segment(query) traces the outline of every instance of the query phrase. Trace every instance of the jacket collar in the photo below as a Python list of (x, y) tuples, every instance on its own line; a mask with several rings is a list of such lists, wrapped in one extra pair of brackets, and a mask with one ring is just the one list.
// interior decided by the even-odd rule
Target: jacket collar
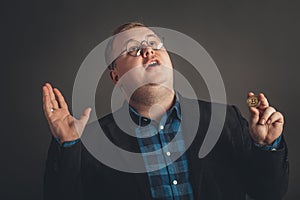
[[(131, 118), (134, 122), (136, 124), (139, 126), (146, 126), (151, 123), (151, 119), (140, 115), (136, 109), (130, 105), (125, 105), (129, 103), (125, 102), (124, 101), (123, 107), (129, 107), (129, 111)], [(174, 117), (177, 117), (180, 121), (182, 118), (180, 104), (179, 100), (179, 96), (178, 92), (175, 92), (175, 96), (174, 101), (172, 107), (164, 114), (166, 115), (165, 119), (167, 119), (170, 115), (174, 115)]]
[[(189, 172), (190, 176), (189, 177), (194, 193), (195, 199), (198, 199), (202, 180), (204, 171), (203, 160), (199, 159), (198, 155), (205, 133), (207, 123), (208, 124), (209, 117), (208, 117), (209, 107), (201, 105), (201, 101), (187, 99), (183, 97), (178, 93), (176, 95), (176, 100), (170, 111), (172, 110), (176, 112), (176, 115), (182, 119), (182, 126), (183, 136), (186, 141), (192, 141), (191, 144), (185, 146), (189, 146), (186, 152), (185, 152), (188, 160)], [(117, 145), (127, 150), (134, 152), (140, 152), (139, 146), (136, 138), (132, 137), (120, 130), (116, 132), (116, 129), (112, 130), (109, 130), (109, 133), (113, 135), (112, 138)], [(136, 177), (138, 187), (142, 190), (143, 194), (147, 197), (151, 196), (147, 173), (138, 173), (134, 174), (135, 179)], [(138, 124), (143, 118), (134, 110), (130, 111), (134, 121)], [(123, 104), (123, 107), (119, 110), (126, 109), (128, 114), (128, 104)], [(114, 121), (112, 127), (117, 126)], [(127, 118), (128, 122), (132, 120)], [(199, 108), (199, 112), (195, 111)]]

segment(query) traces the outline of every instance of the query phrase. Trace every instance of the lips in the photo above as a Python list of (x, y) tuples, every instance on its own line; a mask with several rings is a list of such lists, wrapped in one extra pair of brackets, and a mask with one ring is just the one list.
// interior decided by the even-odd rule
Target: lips
[(149, 61), (145, 64), (145, 68), (152, 67), (154, 67), (160, 65), (160, 61), (156, 59), (153, 59)]

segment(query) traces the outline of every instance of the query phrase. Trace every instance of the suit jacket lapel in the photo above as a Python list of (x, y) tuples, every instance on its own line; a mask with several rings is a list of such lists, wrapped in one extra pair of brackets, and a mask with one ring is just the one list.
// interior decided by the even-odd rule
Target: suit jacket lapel
[[(138, 143), (137, 138), (129, 135), (121, 130), (114, 121), (111, 127), (113, 128), (108, 132), (110, 133), (112, 138), (109, 138), (113, 141), (114, 141), (117, 146), (126, 150), (127, 151), (139, 153), (141, 152)], [(141, 196), (142, 194), (142, 199), (149, 199), (149, 197), (151, 197), (150, 191), (150, 187), (147, 173), (132, 173), (133, 176), (136, 180), (136, 185), (132, 187), (134, 187), (139, 188)], [(128, 166), (128, 167), (132, 166), (133, 163), (125, 156), (123, 156), (124, 164)], [(128, 112), (128, 107), (127, 107), (123, 105), (123, 106), (120, 111), (123, 113)], [(144, 166), (144, 162), (143, 159), (140, 159), (139, 164), (143, 164)], [(129, 130), (126, 131), (131, 131), (133, 134), (135, 130), (133, 128)], [(132, 120), (131, 119), (121, 117), (126, 120)], [(124, 122), (127, 123), (126, 121)]]
[[(198, 154), (209, 123), (210, 115), (210, 110), (203, 106), (200, 101), (194, 100), (189, 100), (184, 98), (179, 95), (179, 99), (180, 103), (182, 118), (182, 124), (183, 136), (186, 141), (192, 141), (189, 147), (186, 145), (187, 150), (186, 154), (188, 161), (189, 173), (189, 177), (194, 193), (195, 200), (199, 198), (201, 190), (201, 185), (203, 177), (204, 169), (203, 159), (199, 159)], [(115, 142), (118, 146), (126, 150), (133, 152), (140, 152), (139, 146), (136, 138), (130, 136), (117, 128), (118, 132), (116, 129), (109, 131), (112, 136), (111, 140)], [(148, 199), (151, 195), (150, 191), (150, 187), (147, 173), (132, 173), (137, 182), (137, 186), (141, 191), (145, 198), (143, 199)], [(133, 163), (129, 163), (128, 159), (124, 158), (124, 164), (129, 166)], [(121, 109), (127, 109), (124, 105)], [(117, 126), (114, 121), (113, 127)], [(199, 112), (195, 111), (199, 107)]]
[[(208, 127), (210, 116), (210, 110), (205, 106), (203, 102), (195, 100), (186, 99), (180, 96), (180, 103), (182, 115), (182, 125), (183, 135), (186, 141), (193, 141), (189, 147), (186, 145), (187, 150), (186, 153), (188, 160), (189, 173), (189, 177), (193, 190), (195, 199), (199, 199), (201, 190), (201, 186), (203, 182), (204, 164), (205, 159), (201, 159), (198, 157), (199, 151), (201, 146)], [(200, 109), (197, 111), (198, 107)]]

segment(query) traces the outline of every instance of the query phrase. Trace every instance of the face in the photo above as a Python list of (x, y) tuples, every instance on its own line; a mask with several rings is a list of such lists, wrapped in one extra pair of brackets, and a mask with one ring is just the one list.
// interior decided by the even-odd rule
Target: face
[[(147, 94), (159, 94), (159, 92), (165, 92), (165, 89), (172, 90), (173, 86), (173, 77), (172, 64), (168, 53), (164, 47), (157, 49), (152, 44), (152, 42), (156, 36), (150, 29), (144, 27), (134, 28), (123, 32), (117, 35), (114, 41), (113, 46), (112, 57), (117, 58), (115, 61), (115, 66), (111, 73), (111, 77), (114, 83), (115, 83), (122, 89), (123, 93), (127, 93), (129, 97), (133, 92), (138, 94), (137, 98)], [(139, 45), (143, 47), (141, 51), (133, 57), (133, 53), (129, 53), (125, 50), (135, 50), (131, 47)]]

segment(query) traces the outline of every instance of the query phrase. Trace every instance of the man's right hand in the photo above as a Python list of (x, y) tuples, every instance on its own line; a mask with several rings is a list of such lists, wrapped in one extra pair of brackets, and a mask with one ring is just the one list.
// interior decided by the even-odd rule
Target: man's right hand
[(43, 87), (43, 105), (44, 113), (46, 117), (51, 131), (54, 137), (58, 138), (61, 143), (68, 141), (72, 141), (80, 138), (82, 134), (90, 115), (91, 108), (86, 108), (80, 118), (81, 119), (77, 119), (70, 115), (67, 104), (65, 101), (63, 96), (60, 91), (56, 88), (53, 89), (49, 83), (46, 83)]

